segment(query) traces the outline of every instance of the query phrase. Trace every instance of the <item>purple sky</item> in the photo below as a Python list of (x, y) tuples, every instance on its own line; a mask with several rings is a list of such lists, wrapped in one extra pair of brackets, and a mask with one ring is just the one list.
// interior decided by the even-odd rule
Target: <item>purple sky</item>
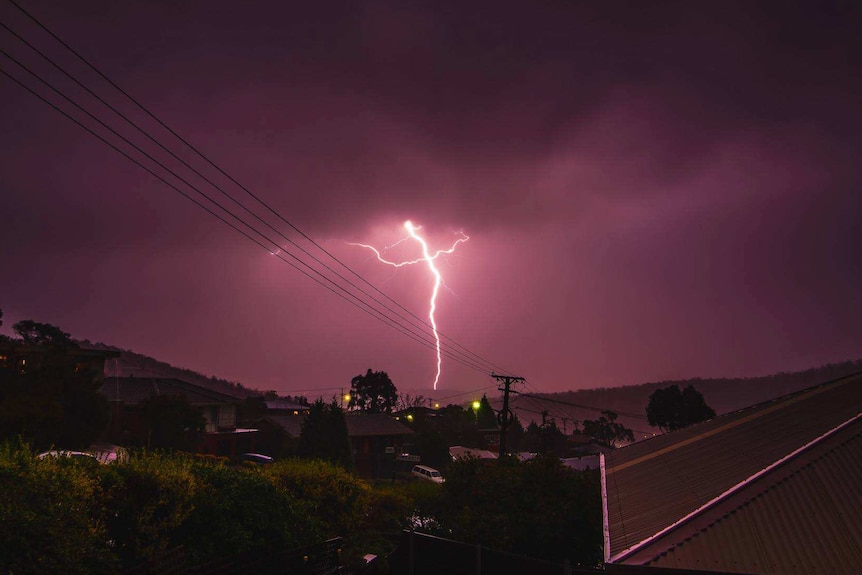
[[(424, 318), (432, 281), (426, 269), (384, 267), (347, 241), (386, 245), (403, 238), (406, 218), (422, 226), (434, 248), (447, 248), (460, 228), (471, 238), (439, 264), (449, 289), (441, 292), (437, 317), (441, 333), (544, 392), (689, 377), (757, 375), (862, 357), (862, 72), (862, 4), (849, 1), (806, 3), (576, 2), (512, 4), (503, 2), (133, 2), (32, 0), (25, 8), (302, 231), (413, 313)], [(257, 388), (330, 394), (367, 369), (386, 370), (400, 389), (431, 390), (434, 353), (351, 306), (225, 226), (0, 75), (0, 303), (6, 334), (20, 318), (55, 323), (76, 337), (105, 342)], [(0, 19), (137, 120), (144, 117), (6, 2), (0, 2)], [(0, 28), (0, 47), (72, 95), (80, 91)], [(445, 359), (439, 393), (489, 386), (488, 375)], [(24, 80), (27, 75), (0, 54), (1, 68)], [(297, 235), (271, 217), (272, 225), (293, 239)]]

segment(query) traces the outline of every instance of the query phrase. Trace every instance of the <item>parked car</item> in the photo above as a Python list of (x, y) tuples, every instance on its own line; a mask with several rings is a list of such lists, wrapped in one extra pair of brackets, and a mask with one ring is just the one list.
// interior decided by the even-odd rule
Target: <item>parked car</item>
[(442, 475), (438, 470), (422, 465), (417, 465), (413, 467), (411, 474), (416, 477), (434, 482), (440, 484), (442, 484), (445, 480)]
[(248, 461), (264, 465), (268, 464), (272, 464), (274, 462), (274, 458), (263, 454), (253, 453), (244, 453), (239, 457), (244, 461)]
[(35, 457), (39, 459), (44, 459), (49, 457), (74, 459), (81, 460), (88, 460), (97, 461), (96, 457), (92, 454), (86, 452), (67, 450), (51, 450), (39, 454)]

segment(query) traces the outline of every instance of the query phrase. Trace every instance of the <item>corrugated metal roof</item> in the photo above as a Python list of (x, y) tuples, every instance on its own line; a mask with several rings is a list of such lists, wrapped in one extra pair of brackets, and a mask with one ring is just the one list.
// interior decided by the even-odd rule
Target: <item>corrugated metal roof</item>
[(414, 433), (412, 429), (398, 422), (388, 415), (382, 414), (357, 414), (347, 413), (346, 419), (349, 437), (356, 437), (400, 435), (413, 435)]
[(862, 566), (862, 436), (862, 423), (857, 422), (799, 457), (800, 461), (788, 464), (790, 469), (769, 474), (729, 497), (696, 521), (666, 541), (658, 541), (626, 560), (671, 568), (715, 569), (729, 572), (813, 575), (819, 573), (832, 575), (857, 574)]
[[(396, 435), (413, 435), (413, 430), (384, 414), (353, 414), (347, 413), (345, 417), (349, 437), (387, 436)], [(305, 419), (305, 415), (288, 415), (275, 413), (266, 415), (266, 418), (279, 425), (294, 437), (298, 437), (301, 430), (301, 424)]]
[[(622, 553), (643, 542), (722, 495), (728, 490), (857, 415), (862, 405), (862, 375), (857, 374), (681, 430), (617, 450), (606, 457), (606, 496), (611, 561), (619, 560)], [(727, 545), (718, 539), (733, 535), (721, 532), (711, 544), (712, 553), (722, 554)], [(750, 565), (744, 568), (722, 565), (724, 571), (751, 572)], [(705, 569), (710, 567), (692, 564), (688, 568)]]
[(310, 406), (291, 401), (283, 400), (267, 400), (265, 403), (268, 411), (297, 411), (301, 412), (310, 410)]
[(134, 405), (154, 395), (178, 395), (186, 397), (191, 405), (214, 405), (228, 403), (238, 403), (243, 400), (219, 392), (173, 378), (112, 377), (111, 377), (104, 379), (101, 391), (108, 401)]
[(299, 437), (301, 430), (301, 426), (306, 416), (302, 415), (280, 414), (277, 413), (273, 414), (268, 414), (264, 417), (283, 428), (287, 433), (293, 437)]

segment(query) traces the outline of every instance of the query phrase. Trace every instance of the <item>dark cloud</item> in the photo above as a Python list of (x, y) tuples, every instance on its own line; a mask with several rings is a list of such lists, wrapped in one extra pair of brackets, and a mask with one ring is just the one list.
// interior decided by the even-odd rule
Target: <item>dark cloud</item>
[[(389, 245), (403, 236), (402, 221), (413, 218), (442, 247), (462, 227), (472, 238), (443, 263), (448, 290), (441, 294), (440, 329), (479, 354), (552, 389), (698, 375), (741, 375), (796, 368), (858, 355), (862, 333), (853, 319), (859, 315), (860, 176), (860, 9), (856, 2), (772, 3), (572, 2), (517, 6), (483, 3), (445, 7), (433, 2), (289, 6), (281, 3), (153, 2), (133, 5), (95, 1), (71, 4), (35, 1), (27, 8), (261, 198), (417, 315), (424, 316), (429, 286), (426, 271), (383, 267), (347, 241)], [(0, 300), (9, 323), (25, 317), (57, 323), (75, 335), (108, 342), (255, 385), (285, 389), (337, 387), (369, 367), (389, 370), (399, 385), (426, 387), (433, 370), (430, 351), (387, 329), (235, 233), (1, 77), (0, 226), (2, 233)], [(74, 94), (80, 91), (2, 33), (0, 45)], [(483, 376), (448, 362), (446, 386), (484, 386)], [(0, 18), (45, 47), (47, 40), (7, 5)], [(113, 94), (109, 99), (168, 142), (165, 131)], [(194, 161), (219, 186), (238, 192), (223, 176)], [(82, 70), (73, 58), (51, 52), (68, 69)], [(297, 238), (284, 223), (266, 216), (281, 233)]]

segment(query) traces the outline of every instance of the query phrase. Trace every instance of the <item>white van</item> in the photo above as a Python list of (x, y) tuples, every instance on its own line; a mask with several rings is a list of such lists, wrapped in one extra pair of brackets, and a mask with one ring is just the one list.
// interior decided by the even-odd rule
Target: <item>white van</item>
[(422, 465), (417, 465), (413, 467), (411, 474), (414, 476), (437, 483), (441, 484), (444, 482), (444, 478), (438, 470)]

